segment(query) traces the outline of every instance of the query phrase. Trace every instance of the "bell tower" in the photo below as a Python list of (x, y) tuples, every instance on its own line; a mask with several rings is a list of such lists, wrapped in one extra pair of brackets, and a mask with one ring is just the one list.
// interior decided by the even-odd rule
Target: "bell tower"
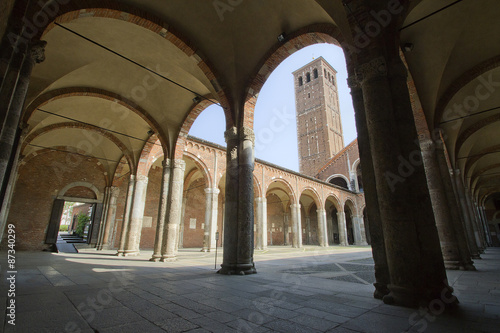
[(293, 72), (296, 103), (297, 129), (299, 164), (300, 173), (310, 176), (316, 176), (320, 168), (341, 150), (344, 148), (344, 144), (337, 88), (336, 71), (323, 57), (319, 57), (306, 65)]

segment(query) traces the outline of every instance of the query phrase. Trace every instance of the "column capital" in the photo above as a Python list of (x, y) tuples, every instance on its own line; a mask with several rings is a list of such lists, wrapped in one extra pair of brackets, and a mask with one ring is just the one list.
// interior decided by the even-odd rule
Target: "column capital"
[(355, 71), (358, 82), (362, 83), (374, 78), (379, 77), (383, 77), (387, 76), (387, 65), (386, 60), (382, 57), (377, 57), (368, 62), (362, 64), (356, 67)]
[(45, 55), (44, 50), (47, 43), (46, 41), (38, 40), (40, 41), (31, 42), (29, 51), (30, 53), (30, 58), (33, 63), (34, 64), (43, 62), (45, 59)]
[(184, 160), (180, 159), (173, 159), (175, 160), (171, 160), (171, 166), (175, 169), (181, 169), (183, 171), (185, 170), (186, 164)]
[(137, 176), (136, 177), (136, 182), (139, 182), (148, 183), (148, 177), (144, 175), (139, 175)]
[(224, 134), (225, 141), (229, 144), (230, 142), (238, 139), (238, 133), (237, 128), (233, 126), (225, 131)]
[(221, 191), (217, 188), (205, 188), (204, 190), (206, 194), (217, 194), (217, 196), (220, 192)]
[(429, 138), (425, 138), (421, 140), (420, 141), (420, 146), (422, 151), (432, 151), (436, 149), (436, 146), (433, 140)]
[(254, 130), (248, 127), (241, 127), (240, 129), (239, 136), (240, 140), (248, 140), (252, 142), (253, 144), (255, 141), (255, 135)]
[(359, 79), (356, 75), (350, 75), (347, 79), (347, 83), (348, 87), (352, 90), (359, 89), (361, 88), (360, 84)]
[(170, 168), (172, 165), (171, 160), (167, 158), (165, 158), (162, 162), (163, 169), (164, 168)]
[(326, 214), (326, 210), (324, 208), (320, 208), (316, 210), (317, 213), (321, 213), (325, 212)]
[(111, 197), (116, 197), (114, 198), (118, 197), (120, 190), (120, 188), (115, 186), (112, 186), (109, 188)]

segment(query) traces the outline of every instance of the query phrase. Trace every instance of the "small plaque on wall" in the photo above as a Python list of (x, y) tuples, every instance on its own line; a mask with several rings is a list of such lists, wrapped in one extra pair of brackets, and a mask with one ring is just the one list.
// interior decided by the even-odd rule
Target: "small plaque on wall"
[(190, 218), (189, 228), (192, 229), (196, 229), (196, 219), (194, 218)]
[(142, 227), (145, 228), (151, 228), (152, 226), (152, 217), (150, 216), (144, 216), (143, 218), (143, 222)]

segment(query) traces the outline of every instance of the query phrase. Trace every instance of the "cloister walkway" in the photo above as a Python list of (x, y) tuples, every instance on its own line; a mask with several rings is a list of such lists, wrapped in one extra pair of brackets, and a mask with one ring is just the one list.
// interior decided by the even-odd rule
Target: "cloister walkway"
[[(16, 328), (5, 322), (6, 318), (2, 314), (2, 329), (8, 332), (244, 332), (498, 332), (500, 316), (500, 248), (488, 248), (482, 259), (475, 262), (478, 271), (448, 271), (448, 277), (461, 304), (453, 313), (441, 313), (441, 307), (447, 300), (436, 300), (432, 311), (389, 306), (373, 298), (373, 263), (370, 247), (336, 247), (323, 248), (310, 246), (299, 250), (286, 247), (270, 247), (267, 251), (255, 251), (255, 261), (258, 274), (246, 276), (216, 276), (214, 267), (215, 253), (202, 253), (197, 249), (181, 249), (177, 261), (166, 263), (148, 261), (151, 252), (144, 252), (138, 257), (116, 258), (113, 251), (96, 251), (92, 249), (81, 249), (79, 254), (67, 253), (27, 252), (16, 253)], [(6, 284), (2, 283), (0, 302), (5, 315), (7, 293)], [(2, 281), (6, 281), (6, 252), (1, 252)], [(218, 251), (220, 265), (223, 251)]]

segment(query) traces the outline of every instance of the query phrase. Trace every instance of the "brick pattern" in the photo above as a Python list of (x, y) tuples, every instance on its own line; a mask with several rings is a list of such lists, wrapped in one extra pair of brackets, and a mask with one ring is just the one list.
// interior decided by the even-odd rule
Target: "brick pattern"
[[(31, 250), (35, 251), (45, 249), (45, 236), (51, 213), (54, 199), (61, 189), (73, 182), (85, 181), (94, 185), (101, 193), (105, 192), (106, 180), (97, 160), (93, 158), (82, 158), (77, 165), (65, 164), (65, 169), (61, 169), (61, 161), (65, 161), (68, 154), (63, 152), (51, 151), (45, 151), (33, 156), (28, 163), (20, 165), (18, 177), (12, 200), (8, 223), (13, 223), (16, 227), (17, 240), (16, 245), (16, 250)], [(81, 194), (88, 198), (88, 192), (82, 193), (79, 188), (68, 191), (71, 196)], [(1, 244), (7, 244), (6, 240)]]

